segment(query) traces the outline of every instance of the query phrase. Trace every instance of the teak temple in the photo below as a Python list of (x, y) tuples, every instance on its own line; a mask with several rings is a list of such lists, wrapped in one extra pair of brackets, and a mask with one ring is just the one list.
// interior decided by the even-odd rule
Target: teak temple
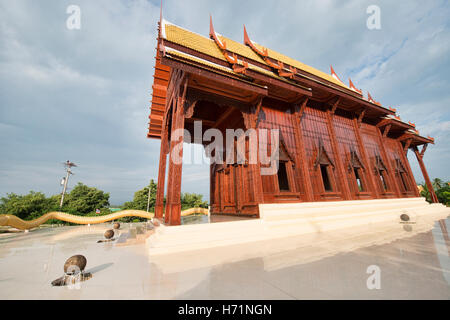
[[(279, 157), (278, 170), (272, 175), (261, 175), (263, 166), (261, 162), (210, 163), (210, 213), (215, 214), (259, 216), (259, 204), (274, 203), (355, 200), (418, 197), (419, 193), (407, 157), (409, 148), (415, 153), (433, 201), (438, 202), (423, 162), (424, 153), (429, 143), (435, 143), (433, 138), (421, 136), (413, 123), (402, 121), (393, 108), (384, 107), (367, 93), (367, 98), (350, 80), (347, 86), (331, 68), (331, 74), (327, 74), (252, 41), (245, 28), (243, 44), (226, 38), (215, 31), (211, 19), (209, 38), (197, 34), (160, 19), (158, 31), (156, 59), (148, 137), (161, 140), (157, 194), (155, 215), (170, 225), (180, 225), (182, 164), (171, 161), (170, 154), (176, 143), (183, 142), (183, 136), (172, 134), (178, 129), (185, 129), (194, 137), (194, 122), (202, 121), (202, 133), (211, 128), (219, 129), (226, 136), (225, 129), (254, 129), (257, 133), (263, 129), (279, 129)], [(195, 141), (206, 146), (211, 142)]]

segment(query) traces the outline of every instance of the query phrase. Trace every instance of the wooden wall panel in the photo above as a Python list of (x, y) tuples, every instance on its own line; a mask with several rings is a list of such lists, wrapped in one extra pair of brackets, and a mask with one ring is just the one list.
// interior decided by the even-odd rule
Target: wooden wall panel
[(315, 201), (322, 200), (337, 200), (342, 199), (342, 190), (338, 182), (337, 168), (331, 169), (333, 184), (333, 192), (325, 192), (323, 186), (319, 168), (314, 168), (314, 163), (318, 154), (319, 143), (320, 139), (328, 155), (336, 166), (336, 155), (333, 153), (330, 136), (327, 126), (327, 116), (326, 111), (306, 107), (301, 122), (304, 139), (305, 151), (312, 182)]
[(391, 164), (394, 169), (394, 171), (397, 166), (396, 159), (400, 160), (404, 168), (405, 172), (405, 180), (408, 189), (406, 191), (403, 187), (403, 183), (400, 176), (399, 176), (398, 172), (394, 172), (394, 176), (397, 180), (397, 184), (401, 187), (402, 196), (411, 197), (415, 196), (415, 192), (416, 186), (415, 181), (413, 176), (412, 178), (408, 169), (407, 164), (405, 161), (405, 157), (403, 157), (404, 152), (400, 142), (397, 141), (388, 137), (384, 137), (383, 139), (386, 150), (388, 156), (388, 160)]
[[(358, 144), (357, 137), (355, 131), (354, 120), (343, 116), (334, 115), (333, 119), (333, 123), (335, 130), (336, 138), (338, 143), (340, 156), (344, 165), (345, 173), (351, 193), (352, 199), (362, 199), (373, 198), (372, 190), (372, 185), (369, 180), (370, 179), (367, 164), (364, 162), (362, 152)], [(356, 152), (358, 157), (361, 161), (365, 168), (365, 169), (360, 170), (360, 175), (363, 185), (364, 191), (359, 191), (356, 181), (356, 178), (352, 170), (349, 170), (351, 159), (351, 152), (352, 150)]]
[[(367, 154), (369, 163), (370, 171), (375, 172), (376, 155), (379, 155), (385, 164), (387, 165), (387, 159), (384, 157), (380, 143), (378, 130), (375, 126), (365, 123), (361, 123), (361, 135)], [(395, 197), (395, 188), (394, 183), (392, 179), (393, 173), (388, 170), (388, 177), (387, 181), (388, 185), (388, 190), (386, 193), (383, 189), (380, 180), (378, 176), (376, 176), (375, 181), (377, 187), (381, 198), (390, 198)]]
[[(280, 137), (289, 154), (295, 159), (296, 149), (295, 130), (292, 124), (293, 122), (293, 115), (290, 109), (282, 110), (269, 105), (263, 105), (258, 128), (261, 129), (279, 129)], [(299, 164), (296, 164), (293, 168), (288, 170), (288, 177), (290, 188), (290, 192), (279, 192), (278, 181), (276, 175), (271, 176), (263, 175), (262, 180), (265, 202), (279, 202), (300, 201), (304, 194), (304, 191), (300, 171)], [(267, 149), (270, 154), (271, 146), (270, 135), (268, 132), (268, 144)]]

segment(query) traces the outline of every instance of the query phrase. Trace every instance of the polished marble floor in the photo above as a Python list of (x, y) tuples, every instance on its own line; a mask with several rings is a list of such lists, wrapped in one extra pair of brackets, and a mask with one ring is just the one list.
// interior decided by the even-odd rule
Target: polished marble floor
[[(449, 241), (450, 219), (436, 222), (433, 229), (407, 228), (403, 226), (367, 226), (363, 229), (305, 235), (301, 237), (281, 239), (275, 243), (261, 242), (251, 244), (187, 252), (182, 254), (148, 257), (146, 244), (115, 247), (112, 243), (96, 243), (110, 225), (80, 226), (37, 229), (33, 231), (0, 235), (0, 299), (446, 299), (450, 299), (450, 245)], [(63, 265), (66, 259), (75, 254), (84, 254), (88, 261), (86, 270), (94, 274), (92, 278), (75, 287), (52, 287), (50, 282), (63, 275)], [(134, 226), (124, 225), (119, 232), (124, 233)], [(380, 286), (369, 289), (375, 282)], [(190, 223), (205, 221), (201, 219)]]

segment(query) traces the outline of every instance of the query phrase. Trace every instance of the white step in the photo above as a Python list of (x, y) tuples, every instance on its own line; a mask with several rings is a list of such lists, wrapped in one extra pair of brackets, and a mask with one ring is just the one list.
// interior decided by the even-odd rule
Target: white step
[(154, 255), (232, 245), (287, 237), (318, 232), (322, 232), (381, 224), (399, 226), (401, 222), (400, 215), (406, 212), (410, 217), (410, 223), (430, 224), (435, 219), (441, 219), (447, 217), (450, 213), (450, 209), (442, 205), (436, 204), (430, 205), (422, 198), (409, 198), (405, 199), (389, 199), (303, 203), (277, 204), (260, 204), (261, 219), (205, 224), (188, 225), (167, 227), (162, 225), (156, 229), (155, 233), (147, 239), (147, 244), (150, 255)]

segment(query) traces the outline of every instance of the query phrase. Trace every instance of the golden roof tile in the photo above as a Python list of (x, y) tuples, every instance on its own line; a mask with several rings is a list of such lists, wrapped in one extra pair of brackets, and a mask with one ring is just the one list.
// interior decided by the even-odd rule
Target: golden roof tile
[[(164, 26), (164, 38), (169, 41), (221, 60), (226, 61), (225, 57), (213, 40), (175, 25), (169, 23), (165, 21)], [(349, 89), (346, 85), (335, 79), (330, 75), (316, 69), (286, 56), (270, 49), (268, 49), (269, 57), (287, 64), (345, 88)], [(266, 62), (249, 47), (221, 35), (219, 35), (220, 40), (226, 42), (226, 46), (229, 51), (240, 55), (245, 58), (258, 62), (266, 64)], [(270, 71), (254, 66), (253, 70), (279, 78), (277, 75)], [(256, 43), (253, 44), (262, 50), (262, 46)]]

